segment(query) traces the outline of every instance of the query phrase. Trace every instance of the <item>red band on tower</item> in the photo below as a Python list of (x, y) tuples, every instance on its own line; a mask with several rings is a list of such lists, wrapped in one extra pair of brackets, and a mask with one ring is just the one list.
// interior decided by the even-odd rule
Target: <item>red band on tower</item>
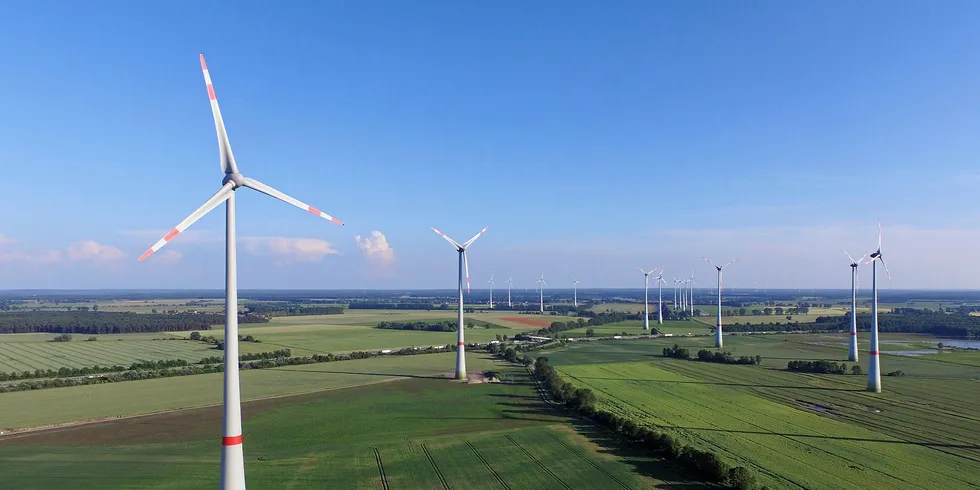
[(222, 446), (230, 446), (241, 445), (243, 441), (242, 434), (237, 436), (228, 436), (222, 437)]
[(857, 336), (857, 333), (855, 332), (851, 332), (850, 335), (853, 336)]
[(874, 355), (875, 356), (879, 355), (879, 351), (870, 351), (870, 355)]
[(466, 344), (463, 342), (458, 342), (458, 346), (463, 346)]

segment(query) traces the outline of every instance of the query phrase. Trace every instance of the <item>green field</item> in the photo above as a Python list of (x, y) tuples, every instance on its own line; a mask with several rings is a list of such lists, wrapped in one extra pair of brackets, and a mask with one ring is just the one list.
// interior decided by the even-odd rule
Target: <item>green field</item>
[[(908, 374), (903, 378), (883, 377), (884, 393), (874, 395), (865, 391), (866, 376), (799, 374), (783, 370), (788, 359), (843, 359), (847, 346), (824, 335), (726, 336), (726, 349), (738, 355), (762, 355), (763, 366), (733, 366), (662, 358), (657, 354), (671, 339), (577, 344), (546, 354), (568, 382), (595, 390), (606, 410), (638, 419), (671, 432), (689, 444), (718, 452), (728, 463), (752, 468), (762, 483), (774, 488), (974, 488), (980, 484), (980, 473), (974, 469), (980, 460), (980, 417), (974, 408), (980, 388), (980, 367), (943, 361), (945, 355), (914, 357), (882, 355), (882, 372), (900, 369)], [(678, 343), (694, 350), (711, 344), (711, 339), (683, 338)], [(928, 339), (882, 335), (885, 342), (929, 343)]]
[[(244, 427), (247, 480), (252, 488), (445, 488), (487, 489), (498, 488), (702, 488), (695, 482), (683, 481), (666, 466), (634, 452), (616, 441), (553, 410), (539, 399), (523, 368), (496, 365), (506, 379), (501, 383), (463, 384), (439, 378), (417, 378), (244, 404)], [(220, 411), (217, 407), (0, 437), (0, 472), (9, 488), (156, 488), (179, 489), (214, 488), (218, 482)], [(348, 361), (343, 369), (353, 371), (368, 365)], [(119, 384), (132, 388), (146, 381)], [(368, 359), (370, 365), (383, 359)]]
[[(585, 335), (586, 329), (594, 329), (596, 336), (606, 336), (617, 335), (623, 332), (636, 335), (646, 334), (650, 332), (643, 330), (642, 320), (630, 320), (626, 321), (587, 327), (570, 330), (562, 333), (570, 337)], [(662, 325), (658, 325), (656, 319), (651, 319), (650, 326), (663, 333), (684, 335), (689, 333), (703, 335), (711, 334), (714, 330), (701, 323), (694, 321), (665, 321)]]

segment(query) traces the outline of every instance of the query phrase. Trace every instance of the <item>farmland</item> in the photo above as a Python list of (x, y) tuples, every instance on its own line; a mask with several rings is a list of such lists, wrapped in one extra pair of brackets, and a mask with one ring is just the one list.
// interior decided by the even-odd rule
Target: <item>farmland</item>
[[(394, 376), (399, 380), (291, 397), (244, 403), (245, 446), (249, 484), (257, 488), (440, 488), (636, 488), (656, 488), (667, 484), (698, 488), (696, 483), (682, 481), (669, 469), (550, 409), (536, 394), (523, 369), (493, 363), (504, 375), (505, 382), (466, 385), (435, 377)], [(218, 450), (215, 442), (221, 419), (220, 410), (215, 407), (85, 425), (0, 439), (0, 471), (14, 488), (203, 488), (217, 485)], [(386, 359), (343, 362), (343, 371), (358, 371)], [(243, 372), (244, 392), (255, 391), (245, 379)], [(164, 390), (160, 396), (172, 397), (176, 390)], [(412, 358), (435, 361), (436, 355)], [(321, 381), (335, 376), (320, 372)], [(129, 389), (148, 382), (127, 383)], [(182, 383), (203, 376), (181, 378)]]
[[(980, 472), (965, 470), (980, 462), (980, 420), (973, 407), (980, 387), (980, 367), (942, 361), (945, 355), (968, 359), (960, 352), (920, 358), (894, 355), (882, 355), (882, 372), (901, 369), (908, 375), (901, 378), (883, 377), (885, 392), (873, 395), (864, 391), (866, 376), (798, 374), (784, 371), (786, 359), (840, 359), (846, 351), (825, 336), (807, 335), (726, 337), (726, 349), (738, 355), (762, 355), (763, 366), (733, 366), (663, 358), (656, 355), (667, 340), (576, 345), (547, 354), (562, 376), (575, 385), (595, 390), (604, 409), (669, 431), (687, 443), (716, 452), (730, 464), (752, 468), (762, 483), (774, 488), (867, 488), (870, 480), (888, 488), (968, 488), (980, 484)], [(677, 339), (683, 346), (694, 350), (707, 346), (711, 339)], [(911, 336), (882, 336), (886, 341), (907, 342)]]

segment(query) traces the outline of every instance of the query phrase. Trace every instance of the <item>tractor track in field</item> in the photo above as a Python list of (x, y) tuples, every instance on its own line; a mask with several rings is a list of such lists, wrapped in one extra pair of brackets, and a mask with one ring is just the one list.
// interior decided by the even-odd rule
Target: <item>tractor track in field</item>
[(587, 463), (600, 472), (604, 474), (609, 478), (617, 483), (624, 488), (629, 490), (631, 487), (605, 469), (601, 467), (595, 462), (589, 459), (573, 449), (572, 447), (551, 432), (547, 434), (558, 443), (583, 461)]
[(445, 490), (451, 490), (451, 488), (448, 483), (448, 482), (429, 452), (423, 442), (420, 447), (434, 470), (442, 485)]
[(516, 447), (525, 454), (528, 458), (539, 466), (543, 471), (549, 475), (564, 488), (567, 490), (571, 490), (571, 487), (558, 477), (550, 468), (535, 457), (515, 440), (510, 434), (504, 436)]
[(465, 443), (473, 452), (477, 457), (486, 467), (500, 484), (504, 489), (511, 490), (510, 486), (505, 482), (497, 472), (493, 469), (489, 463), (471, 442), (467, 440)]
[(378, 448), (372, 448), (375, 455), (378, 468), (383, 489), (385, 490), (389, 490), (389, 486), (383, 465), (382, 459)]

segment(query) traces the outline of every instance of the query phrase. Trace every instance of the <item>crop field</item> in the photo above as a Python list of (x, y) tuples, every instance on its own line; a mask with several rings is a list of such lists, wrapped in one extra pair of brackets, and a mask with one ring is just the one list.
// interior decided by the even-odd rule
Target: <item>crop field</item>
[[(546, 354), (569, 382), (595, 390), (606, 409), (664, 428), (691, 444), (715, 451), (731, 464), (749, 467), (770, 488), (869, 488), (869, 481), (882, 488), (974, 488), (980, 484), (980, 473), (974, 469), (980, 461), (980, 419), (975, 410), (976, 393), (980, 392), (980, 367), (943, 361), (943, 356), (882, 355), (882, 372), (900, 369), (907, 374), (902, 378), (883, 376), (884, 393), (874, 395), (865, 391), (866, 376), (801, 374), (784, 371), (788, 359), (841, 359), (846, 356), (846, 344), (827, 343), (824, 335), (726, 336), (726, 349), (738, 355), (762, 355), (762, 366), (735, 366), (661, 358), (658, 353), (671, 339), (575, 345)], [(694, 350), (710, 343), (710, 339), (684, 338), (676, 342)], [(909, 336), (882, 336), (887, 342), (914, 342)]]
[[(244, 436), (248, 485), (257, 488), (398, 488), (421, 489), (444, 488), (504, 489), (533, 488), (613, 488), (636, 489), (673, 487), (704, 488), (696, 482), (685, 481), (664, 465), (622, 447), (620, 443), (566, 418), (541, 401), (523, 368), (498, 366), (506, 382), (466, 385), (442, 379), (416, 378), (305, 395), (252, 402), (244, 404)], [(220, 409), (214, 407), (10, 436), (0, 437), (0, 471), (11, 488), (155, 488), (182, 489), (215, 487), (218, 481)]]
[[(584, 336), (587, 329), (594, 329), (595, 333), (600, 336), (615, 335), (625, 332), (638, 335), (650, 333), (644, 330), (641, 319), (626, 321), (575, 329), (564, 332), (562, 333), (570, 337), (575, 336)], [(713, 328), (710, 328), (701, 323), (693, 321), (665, 321), (662, 325), (658, 325), (656, 319), (650, 319), (650, 326), (663, 333), (675, 334), (679, 335), (691, 333), (699, 335), (706, 335), (713, 333)]]

